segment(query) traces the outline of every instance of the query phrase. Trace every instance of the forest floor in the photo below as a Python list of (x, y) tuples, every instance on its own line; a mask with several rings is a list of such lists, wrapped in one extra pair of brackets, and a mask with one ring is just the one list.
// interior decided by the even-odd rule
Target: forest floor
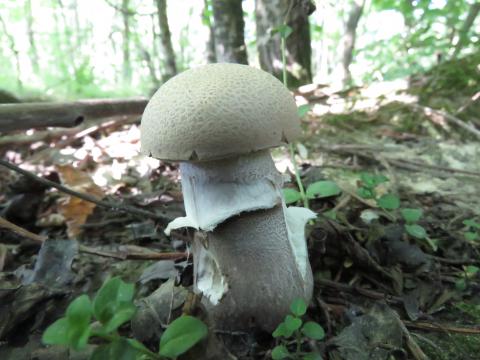
[[(308, 104), (310, 109), (303, 118), (304, 137), (297, 145), (297, 158), (305, 186), (321, 180), (332, 180), (342, 189), (341, 195), (310, 199), (310, 208), (319, 214), (317, 220), (307, 226), (309, 253), (315, 281), (315, 293), (306, 316), (320, 323), (326, 331), (325, 340), (316, 342), (305, 341), (302, 348), (318, 351), (324, 359), (368, 360), (407, 359), (477, 359), (480, 352), (480, 95), (479, 57), (471, 56), (457, 62), (445, 63), (405, 81), (379, 83), (338, 92), (321, 85), (303, 87), (295, 92), (299, 105)], [(100, 205), (80, 199), (0, 166), (0, 359), (86, 359), (94, 344), (78, 354), (62, 347), (44, 347), (40, 341), (43, 330), (63, 314), (68, 303), (81, 293), (93, 295), (108, 276), (120, 275), (125, 281), (136, 283), (136, 297), (157, 311), (146, 326), (141, 316), (122, 329), (122, 333), (132, 334), (154, 348), (163, 323), (178, 314), (189, 300), (192, 281), (192, 260), (186, 257), (186, 244), (194, 238), (191, 231), (177, 231), (169, 239), (162, 233), (166, 223), (184, 213), (176, 165), (147, 158), (139, 154), (139, 119), (125, 117), (114, 121), (84, 124), (78, 129), (10, 133), (0, 138), (0, 156), (43, 178), (101, 199)], [(273, 338), (248, 336), (235, 344), (235, 356), (242, 359), (268, 359), (276, 342)], [(288, 172), (293, 166), (285, 148), (272, 151), (277, 167)], [(372, 178), (379, 180), (374, 186), (367, 187)], [(163, 291), (149, 297), (161, 284)], [(187, 358), (199, 358), (194, 350)], [(147, 210), (156, 215), (149, 217), (141, 210)]]

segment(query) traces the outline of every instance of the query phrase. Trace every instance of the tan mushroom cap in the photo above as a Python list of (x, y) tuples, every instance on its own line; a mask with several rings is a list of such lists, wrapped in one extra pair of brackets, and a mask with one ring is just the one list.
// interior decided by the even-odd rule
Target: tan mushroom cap
[(141, 147), (143, 153), (160, 159), (180, 161), (210, 160), (224, 158), (278, 146), (294, 140), (300, 133), (300, 126), (295, 102), (288, 89), (283, 86), (281, 82), (267, 72), (246, 65), (224, 63), (208, 65), (188, 70), (167, 81), (153, 96), (144, 111), (141, 123)]

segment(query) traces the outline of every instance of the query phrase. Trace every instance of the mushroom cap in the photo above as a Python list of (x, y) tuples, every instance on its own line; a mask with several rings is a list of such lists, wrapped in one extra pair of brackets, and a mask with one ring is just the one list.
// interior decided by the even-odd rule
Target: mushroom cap
[(278, 79), (264, 71), (245, 65), (226, 63), (218, 63), (191, 69), (174, 77), (161, 86), (149, 102), (143, 114), (141, 124), (141, 145), (142, 153), (161, 159), (180, 161), (201, 161), (219, 159), (278, 146), (293, 141), (300, 133), (300, 124), (294, 99), (288, 90)]

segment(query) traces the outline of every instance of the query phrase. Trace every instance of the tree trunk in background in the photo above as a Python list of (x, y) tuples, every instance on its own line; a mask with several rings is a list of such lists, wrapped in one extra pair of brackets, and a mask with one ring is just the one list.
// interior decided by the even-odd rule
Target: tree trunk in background
[(5, 35), (8, 40), (10, 47), (15, 59), (15, 64), (17, 75), (17, 87), (20, 91), (23, 87), (23, 85), (21, 77), (21, 69), (19, 52), (16, 46), (14, 37), (9, 33), (7, 25), (5, 21), (1, 16), (1, 13), (0, 15), (0, 24), (3, 30), (3, 35)]
[(157, 11), (158, 21), (160, 32), (160, 45), (161, 51), (163, 55), (164, 61), (164, 71), (162, 75), (162, 79), (164, 82), (177, 74), (177, 69), (176, 65), (175, 54), (173, 50), (171, 39), (171, 35), (168, 22), (167, 11), (167, 5), (166, 0), (156, 0)]
[(214, 23), (214, 41), (216, 58), (217, 62), (237, 63), (248, 64), (248, 60), (244, 36), (244, 29), (245, 25), (243, 17), (242, 0), (212, 0)]
[(286, 41), (287, 79), (289, 86), (297, 86), (312, 82), (311, 59), (311, 49), (310, 32), (308, 16), (316, 9), (311, 0), (256, 0), (255, 8), (257, 36), (257, 44), (261, 68), (271, 73), (278, 78), (282, 80), (282, 65), (281, 42), (279, 34), (271, 35), (271, 30), (281, 25), (286, 21), (287, 25), (291, 27), (293, 31)]
[(353, 0), (352, 7), (348, 16), (348, 18), (345, 24), (345, 33), (343, 39), (342, 69), (342, 83), (344, 87), (345, 87), (351, 83), (351, 74), (349, 68), (353, 58), (353, 53), (355, 44), (357, 27), (365, 5), (365, 0)]
[(476, 2), (472, 4), (471, 3), (467, 17), (460, 31), (459, 30), (458, 40), (452, 57), (456, 57), (464, 46), (468, 43), (468, 33), (480, 11), (480, 2)]
[(38, 75), (39, 71), (38, 55), (35, 38), (35, 35), (33, 27), (33, 20), (34, 22), (31, 0), (26, 0), (25, 6), (25, 10), (27, 25), (27, 33), (30, 47), (29, 51), (30, 55), (30, 59), (34, 73)]
[(129, 4), (130, 0), (122, 0), (121, 12), (122, 16), (123, 26), (123, 30), (122, 34), (123, 38), (123, 59), (122, 76), (124, 85), (130, 85), (131, 81), (132, 72), (130, 58), (130, 23)]
[(214, 31), (212, 23), (211, 8), (211, 0), (204, 0), (204, 9), (202, 13), (202, 20), (205, 26), (209, 27), (209, 35), (206, 46), (206, 57), (208, 63), (213, 63), (217, 62), (215, 51), (215, 44)]

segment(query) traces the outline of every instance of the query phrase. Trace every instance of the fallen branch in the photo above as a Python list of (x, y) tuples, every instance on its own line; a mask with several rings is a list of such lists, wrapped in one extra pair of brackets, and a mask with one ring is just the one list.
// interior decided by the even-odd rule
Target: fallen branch
[(365, 289), (358, 286), (352, 286), (347, 284), (325, 279), (316, 279), (315, 282), (321, 287), (331, 287), (336, 289), (342, 291), (350, 293), (355, 293), (372, 299), (379, 300), (383, 300), (389, 303), (400, 305), (403, 304), (403, 299), (400, 297), (394, 296), (387, 294), (368, 289)]
[(406, 104), (412, 107), (421, 110), (427, 117), (431, 117), (434, 114), (441, 117), (445, 120), (450, 122), (460, 127), (469, 132), (475, 136), (480, 140), (480, 131), (473, 126), (468, 124), (464, 121), (446, 112), (428, 107), (416, 104)]
[(55, 127), (72, 127), (77, 126), (87, 119), (104, 118), (121, 115), (141, 115), (147, 104), (148, 100), (143, 98), (136, 99), (107, 99), (81, 100), (74, 102), (40, 103), (0, 104), (0, 132), (32, 128)]
[(160, 221), (164, 226), (171, 220), (164, 216), (132, 206), (122, 204), (115, 202), (101, 200), (98, 198), (85, 193), (80, 193), (60, 184), (40, 177), (9, 162), (4, 160), (0, 159), (0, 165), (4, 166), (27, 177), (48, 187), (52, 187), (62, 192), (81, 199), (95, 204), (98, 206), (109, 209), (130, 213), (144, 217), (151, 218)]
[[(122, 253), (105, 251), (79, 244), (79, 251), (81, 252), (104, 257), (114, 258), (120, 260), (157, 260), (155, 261), (164, 260), (178, 260), (188, 258), (188, 253), (184, 252), (175, 252), (161, 253), (152, 251), (144, 252), (120, 252)], [(21, 236), (31, 240), (42, 245), (49, 237), (39, 235), (31, 232), (10, 222), (2, 217), (0, 217), (0, 227), (11, 231)]]
[(471, 328), (443, 325), (425, 322), (416, 322), (404, 321), (405, 325), (410, 328), (424, 330), (428, 330), (447, 333), (451, 332), (454, 333), (465, 334), (480, 335), (480, 328)]

